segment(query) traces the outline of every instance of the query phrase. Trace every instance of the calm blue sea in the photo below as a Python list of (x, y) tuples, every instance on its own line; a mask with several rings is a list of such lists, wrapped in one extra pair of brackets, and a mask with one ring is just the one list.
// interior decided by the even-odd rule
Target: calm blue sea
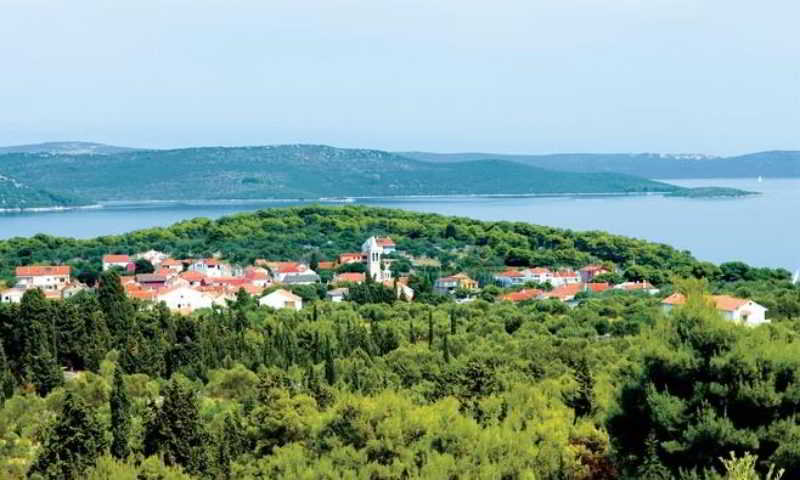
[[(689, 199), (658, 196), (602, 197), (499, 198), (414, 198), (360, 201), (370, 205), (469, 217), (485, 220), (514, 220), (579, 230), (600, 230), (669, 244), (692, 252), (696, 257), (715, 262), (739, 260), (758, 266), (784, 267), (793, 270), (800, 267), (800, 179), (766, 179), (762, 182), (752, 179), (703, 179), (671, 181), (684, 186), (726, 186), (761, 192), (759, 196), (734, 199)], [(180, 220), (201, 216), (215, 218), (237, 212), (299, 204), (295, 202), (249, 202), (220, 204), (179, 204), (113, 205), (98, 209), (16, 214), (0, 214), (0, 239), (39, 233), (84, 238), (108, 234), (115, 234), (153, 226), (166, 226)]]

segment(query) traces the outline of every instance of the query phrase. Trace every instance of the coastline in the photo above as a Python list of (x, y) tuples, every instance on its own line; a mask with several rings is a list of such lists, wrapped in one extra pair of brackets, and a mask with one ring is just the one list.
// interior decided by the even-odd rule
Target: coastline
[(0, 208), (0, 214), (15, 213), (41, 213), (110, 208), (174, 206), (178, 205), (201, 206), (212, 206), (289, 203), (318, 203), (349, 204), (361, 201), (439, 200), (451, 199), (516, 198), (593, 198), (659, 196), (678, 198), (700, 199), (707, 198), (737, 198), (762, 194), (758, 192), (745, 192), (735, 195), (724, 194), (695, 196), (691, 195), (681, 195), (681, 191), (643, 191), (641, 192), (596, 192), (592, 193), (578, 192), (549, 193), (475, 194), (392, 195), (374, 195), (364, 196), (273, 198), (187, 199), (114, 200), (86, 205), (20, 208)]

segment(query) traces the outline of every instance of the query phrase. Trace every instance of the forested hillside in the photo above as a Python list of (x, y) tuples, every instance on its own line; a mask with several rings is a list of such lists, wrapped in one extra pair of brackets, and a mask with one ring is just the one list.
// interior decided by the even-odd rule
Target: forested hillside
[(536, 167), (586, 173), (615, 172), (655, 179), (708, 178), (717, 178), (800, 177), (800, 151), (766, 151), (737, 156), (721, 157), (717, 156), (643, 153), (599, 154), (588, 153), (565, 154), (519, 155), (483, 153), (443, 154), (420, 152), (407, 152), (400, 155), (419, 160), (442, 163), (494, 159), (512, 161)]
[(402, 195), (605, 193), (660, 192), (677, 191), (678, 187), (645, 179), (612, 173), (592, 174), (552, 171), (500, 160), (492, 160), (447, 164), (427, 163), (376, 150), (345, 149), (308, 145), (222, 148), (217, 147), (170, 150), (141, 150), (105, 155), (6, 154), (0, 156), (0, 173), (12, 174), (19, 180), (39, 188), (78, 195), (98, 201), (115, 200), (175, 200), (273, 198), (305, 198)]
[[(0, 242), (0, 262), (5, 276), (18, 263), (69, 262), (84, 274), (96, 268), (99, 254), (157, 248), (177, 256), (219, 253), (228, 260), (325, 258), (335, 251), (353, 250), (370, 234), (390, 234), (400, 250), (441, 260), (443, 274), (462, 269), (478, 272), (510, 265), (581, 265), (589, 261), (612, 262), (625, 278), (651, 279), (663, 289), (659, 295), (619, 291), (583, 295), (575, 308), (551, 299), (510, 304), (487, 294), (467, 305), (423, 294), (414, 303), (384, 297), (378, 305), (364, 299), (334, 304), (321, 300), (325, 288), (304, 289), (304, 309), (273, 311), (242, 291), (230, 305), (183, 316), (127, 298), (114, 269), (99, 276), (96, 292), (84, 292), (64, 301), (48, 301), (38, 289), (26, 292), (21, 304), (0, 305), (0, 478), (89, 479), (249, 479), (284, 478), (609, 480), (613, 479), (748, 480), (764, 479), (771, 466), (785, 470), (784, 479), (800, 477), (800, 425), (795, 414), (800, 406), (800, 291), (782, 270), (755, 269), (740, 263), (713, 265), (666, 246), (597, 232), (580, 233), (519, 223), (490, 222), (365, 207), (311, 207), (268, 210), (210, 221), (197, 218), (168, 227), (91, 240), (70, 240), (43, 236)], [(769, 307), (770, 324), (751, 329), (723, 320), (708, 300), (708, 292), (724, 292), (752, 298)], [(660, 299), (675, 289), (687, 295), (688, 303), (668, 315), (661, 311)]]
[(42, 208), (66, 207), (82, 205), (86, 205), (88, 202), (72, 195), (66, 194), (58, 194), (43, 190), (33, 188), (16, 180), (16, 179), (0, 175), (0, 211), (7, 210)]

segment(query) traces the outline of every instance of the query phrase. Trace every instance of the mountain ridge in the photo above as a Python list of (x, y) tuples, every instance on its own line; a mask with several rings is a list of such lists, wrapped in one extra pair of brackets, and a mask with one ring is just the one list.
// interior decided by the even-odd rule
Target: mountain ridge
[(447, 163), (468, 160), (495, 158), (543, 168), (558, 168), (558, 170), (585, 173), (614, 172), (654, 179), (715, 178), (800, 177), (800, 151), (786, 150), (772, 150), (733, 156), (719, 156), (700, 154), (626, 153), (571, 153), (530, 155), (522, 154), (462, 153), (399, 152), (402, 156), (435, 163)]

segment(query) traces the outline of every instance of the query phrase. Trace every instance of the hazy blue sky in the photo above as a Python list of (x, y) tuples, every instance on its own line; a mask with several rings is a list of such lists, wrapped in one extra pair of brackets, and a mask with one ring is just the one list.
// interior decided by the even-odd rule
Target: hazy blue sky
[(631, 151), (732, 153), (769, 149), (800, 149), (800, 0), (405, 0), (217, 0), (0, 0), (0, 145), (76, 138), (125, 145), (159, 147), (226, 144), (321, 143), (400, 150), (524, 152)]

